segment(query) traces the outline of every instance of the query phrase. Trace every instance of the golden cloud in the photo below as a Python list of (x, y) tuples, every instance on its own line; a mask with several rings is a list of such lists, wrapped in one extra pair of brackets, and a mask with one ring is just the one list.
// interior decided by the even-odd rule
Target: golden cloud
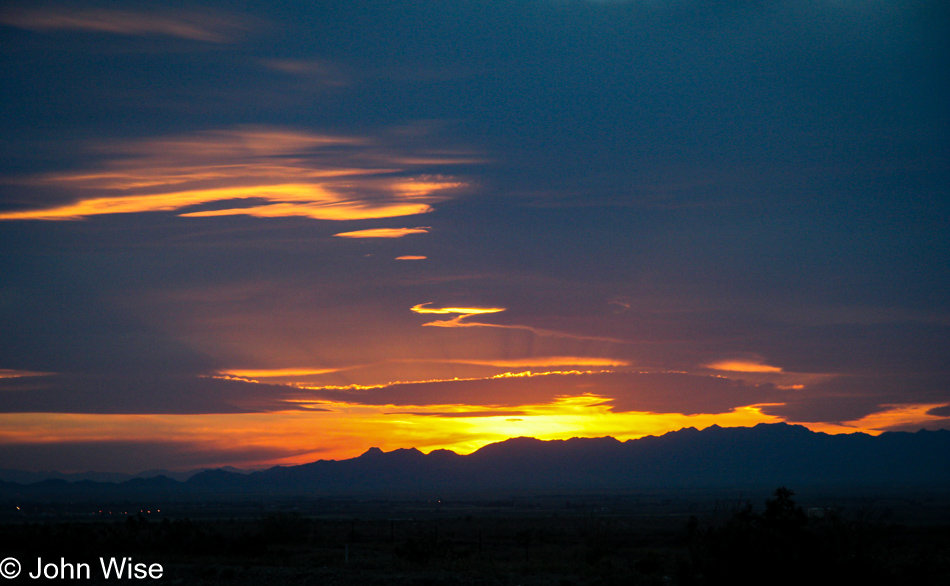
[(421, 234), (428, 233), (430, 227), (405, 228), (387, 228), (369, 229), (333, 234), (337, 237), (348, 238), (400, 238), (412, 234)]
[(318, 375), (336, 372), (342, 370), (338, 368), (323, 368), (319, 369), (309, 368), (283, 368), (281, 369), (244, 369), (224, 370), (217, 373), (220, 375), (242, 378), (269, 378)]
[(456, 307), (436, 308), (426, 307), (433, 303), (432, 301), (412, 306), (411, 311), (422, 314), (459, 314), (462, 316), (482, 314), (495, 313), (505, 311), (505, 308), (474, 308)]
[(783, 372), (781, 368), (755, 362), (736, 360), (724, 361), (706, 365), (706, 367), (715, 370), (733, 372), (756, 373), (779, 373)]
[(609, 358), (565, 356), (542, 356), (529, 358), (511, 359), (479, 360), (450, 360), (453, 363), (502, 367), (507, 368), (542, 367), (569, 366), (623, 367), (632, 365), (628, 361)]
[[(425, 175), (409, 176), (413, 165), (405, 165), (405, 155), (360, 137), (340, 137), (268, 128), (244, 128), (149, 140), (95, 146), (92, 153), (106, 158), (96, 169), (30, 177), (18, 183), (64, 190), (74, 202), (59, 206), (0, 213), (0, 220), (75, 220), (103, 214), (155, 212), (177, 212), (184, 217), (204, 217), (238, 215), (261, 217), (298, 216), (324, 220), (352, 220), (397, 217), (431, 212), (431, 204), (445, 198), (437, 193), (464, 185), (449, 177)], [(199, 205), (215, 209), (186, 210)]]

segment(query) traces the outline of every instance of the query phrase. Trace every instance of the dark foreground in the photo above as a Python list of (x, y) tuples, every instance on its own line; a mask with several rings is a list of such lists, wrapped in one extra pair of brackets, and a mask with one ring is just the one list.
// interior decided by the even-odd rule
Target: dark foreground
[[(114, 503), (90, 512), (88, 503), (4, 505), (0, 537), (0, 558), (14, 557), (22, 563), (21, 575), (9, 583), (33, 583), (39, 557), (53, 581), (62, 583), (261, 584), (362, 585), (366, 584), (465, 585), (759, 584), (845, 583), (856, 584), (950, 584), (950, 505), (942, 492), (910, 496), (793, 494), (780, 490), (755, 494), (752, 500), (719, 494), (539, 496), (449, 502), (313, 500), (172, 503), (166, 505)], [(161, 578), (104, 578), (99, 558), (130, 559), (142, 569), (161, 565)], [(81, 568), (88, 563), (88, 579)]]

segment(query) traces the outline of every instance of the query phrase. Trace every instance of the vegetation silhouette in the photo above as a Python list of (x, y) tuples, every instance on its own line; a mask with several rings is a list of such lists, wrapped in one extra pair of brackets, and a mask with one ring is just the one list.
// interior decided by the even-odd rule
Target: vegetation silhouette
[[(169, 583), (208, 584), (330, 583), (343, 585), (392, 584), (566, 585), (581, 586), (640, 585), (799, 584), (803, 583), (916, 584), (950, 584), (950, 526), (942, 493), (936, 494), (926, 510), (932, 517), (919, 524), (900, 525), (891, 517), (871, 514), (864, 509), (801, 508), (788, 488), (779, 487), (757, 508), (744, 499), (722, 506), (720, 501), (669, 503), (665, 497), (643, 502), (644, 495), (555, 496), (521, 497), (519, 501), (399, 502), (377, 501), (273, 501), (269, 507), (258, 501), (251, 515), (246, 503), (191, 508), (199, 518), (163, 517), (140, 513), (117, 519), (63, 516), (56, 520), (0, 522), (0, 551), (24, 561), (37, 559), (85, 562), (97, 567), (99, 555), (122, 556), (163, 563)], [(687, 514), (687, 506), (697, 514), (684, 523), (680, 515)]]
[(794, 492), (783, 486), (775, 490), (773, 496), (765, 501), (765, 510), (759, 515), (748, 502), (737, 503), (726, 521), (702, 527), (696, 518), (691, 518), (686, 527), (689, 545), (687, 562), (678, 568), (676, 581), (681, 584), (732, 585), (760, 584), (795, 585), (817, 580), (822, 583), (887, 584), (947, 584), (950, 566), (945, 535), (935, 543), (929, 554), (922, 547), (914, 551), (904, 527), (875, 520), (845, 520), (833, 510), (822, 509), (811, 519), (793, 499)]

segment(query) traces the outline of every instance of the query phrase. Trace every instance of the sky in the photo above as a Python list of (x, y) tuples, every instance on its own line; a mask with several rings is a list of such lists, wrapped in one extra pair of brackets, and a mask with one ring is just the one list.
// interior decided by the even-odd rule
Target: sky
[(68, 2), (0, 2), (0, 436), (0, 468), (116, 471), (232, 465), (249, 468), (353, 457), (372, 447), (471, 450), (511, 436), (640, 438), (682, 428), (788, 422), (831, 433), (950, 428), (950, 5), (941, 0), (411, 0), (328, 2), (285, 0)]

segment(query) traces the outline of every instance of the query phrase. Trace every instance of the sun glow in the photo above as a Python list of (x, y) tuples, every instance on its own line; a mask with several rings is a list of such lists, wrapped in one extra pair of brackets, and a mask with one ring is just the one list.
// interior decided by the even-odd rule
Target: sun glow
[[(544, 440), (610, 436), (624, 440), (656, 435), (688, 427), (701, 429), (714, 425), (729, 427), (781, 422), (781, 418), (762, 412), (766, 405), (742, 406), (723, 413), (686, 415), (677, 413), (613, 412), (610, 398), (592, 394), (556, 397), (552, 402), (517, 406), (435, 405), (416, 406), (366, 405), (334, 401), (287, 400), (288, 410), (260, 413), (214, 414), (114, 414), (0, 413), (0, 443), (7, 445), (110, 442), (172, 442), (181, 449), (213, 454), (203, 465), (261, 466), (279, 464), (298, 464), (320, 459), (343, 459), (357, 456), (372, 445), (388, 450), (415, 446), (424, 451), (446, 448), (465, 455), (487, 444), (514, 437), (529, 436)], [(875, 436), (890, 425), (917, 424), (942, 419), (925, 413), (935, 405), (893, 405), (889, 410), (843, 425), (803, 424), (813, 430), (834, 433), (866, 432)]]

